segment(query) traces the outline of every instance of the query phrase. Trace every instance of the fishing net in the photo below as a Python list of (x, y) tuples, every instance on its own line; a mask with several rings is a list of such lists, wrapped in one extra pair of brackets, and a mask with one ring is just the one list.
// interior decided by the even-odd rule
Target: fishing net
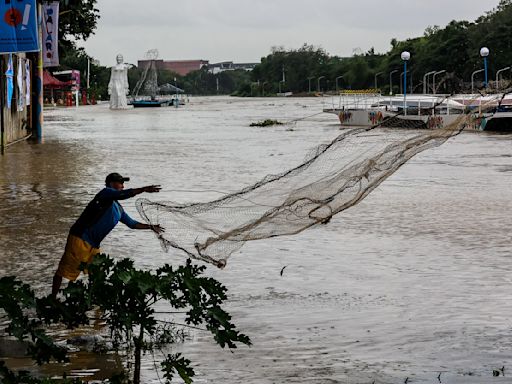
[[(475, 113), (464, 112), (452, 117), (452, 122), (440, 129), (427, 130), (383, 128), (379, 125), (345, 131), (329, 143), (318, 146), (307, 156), (303, 163), (294, 168), (276, 175), (268, 175), (258, 182), (239, 191), (210, 202), (182, 204), (170, 202), (155, 202), (145, 199), (137, 199), (137, 209), (146, 222), (163, 226), (167, 231), (158, 236), (164, 249), (176, 248), (183, 251), (190, 257), (208, 262), (221, 267), (225, 267), (227, 258), (247, 241), (296, 234), (314, 225), (327, 224), (334, 215), (358, 203), (381, 183), (415, 155), (427, 149), (438, 146), (464, 129), (475, 124)], [(479, 112), (483, 112), (489, 106), (496, 107), (496, 99), (484, 105), (479, 105)], [(409, 118), (403, 120), (404, 128), (409, 124), (414, 127), (418, 122)]]

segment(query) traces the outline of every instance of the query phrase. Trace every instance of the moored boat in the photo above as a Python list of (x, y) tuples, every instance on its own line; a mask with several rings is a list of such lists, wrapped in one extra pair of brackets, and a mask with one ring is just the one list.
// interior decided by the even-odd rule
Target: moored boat
[[(154, 49), (147, 52), (146, 55), (148, 62), (141, 76), (134, 89), (133, 98), (129, 104), (136, 108), (142, 108), (165, 107), (171, 105), (175, 102), (170, 98), (157, 97), (161, 87), (158, 84), (158, 74), (156, 62), (158, 55), (158, 51)], [(145, 96), (140, 97), (138, 96), (142, 91)], [(164, 87), (169, 85), (167, 83), (161, 86)]]
[(137, 100), (133, 100), (130, 104), (135, 108), (159, 107), (165, 107), (171, 105), (171, 101), (166, 99), (161, 100), (157, 99), (139, 99)]
[(512, 130), (512, 95), (490, 95), (486, 96), (476, 95), (412, 95), (407, 95), (405, 102), (403, 95), (375, 97), (373, 102), (357, 106), (353, 103), (343, 103), (337, 108), (323, 109), (327, 113), (336, 114), (342, 127), (369, 126), (380, 124), (385, 127), (402, 128), (417, 128), (436, 129), (443, 128), (455, 122), (462, 113), (471, 113), (474, 118), (469, 127), (478, 130)]

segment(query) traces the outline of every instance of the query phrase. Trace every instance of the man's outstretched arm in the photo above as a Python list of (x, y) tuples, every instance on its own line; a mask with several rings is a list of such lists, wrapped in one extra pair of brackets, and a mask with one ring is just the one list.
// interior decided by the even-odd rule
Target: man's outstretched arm
[(142, 187), (140, 188), (136, 188), (132, 189), (132, 190), (134, 194), (133, 196), (146, 192), (149, 193), (156, 193), (160, 191), (161, 190), (161, 186), (159, 185), (151, 185), (149, 186)]
[(114, 200), (124, 200), (145, 192), (150, 193), (155, 193), (160, 191), (161, 189), (160, 185), (151, 185), (146, 187), (137, 188), (122, 190), (118, 190), (111, 188), (105, 188), (101, 193), (101, 197), (104, 198)]

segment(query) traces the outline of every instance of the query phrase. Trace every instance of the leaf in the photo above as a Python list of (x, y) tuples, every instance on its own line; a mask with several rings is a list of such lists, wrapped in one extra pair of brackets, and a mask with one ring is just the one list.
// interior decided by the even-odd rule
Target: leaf
[(191, 361), (183, 357), (182, 357), (180, 353), (174, 355), (168, 354), (165, 360), (161, 364), (164, 375), (163, 375), (166, 380), (166, 383), (170, 384), (174, 376), (175, 370), (181, 378), (186, 384), (190, 384), (193, 382), (192, 378), (195, 374), (194, 370), (190, 366)]

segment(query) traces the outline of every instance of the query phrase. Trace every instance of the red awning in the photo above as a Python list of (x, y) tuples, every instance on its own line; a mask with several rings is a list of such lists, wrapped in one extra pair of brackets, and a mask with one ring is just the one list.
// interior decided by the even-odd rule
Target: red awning
[(56, 88), (54, 89), (63, 88), (72, 85), (71, 81), (64, 82), (59, 80), (53, 76), (47, 71), (43, 71), (43, 83), (44, 87), (51, 88)]

